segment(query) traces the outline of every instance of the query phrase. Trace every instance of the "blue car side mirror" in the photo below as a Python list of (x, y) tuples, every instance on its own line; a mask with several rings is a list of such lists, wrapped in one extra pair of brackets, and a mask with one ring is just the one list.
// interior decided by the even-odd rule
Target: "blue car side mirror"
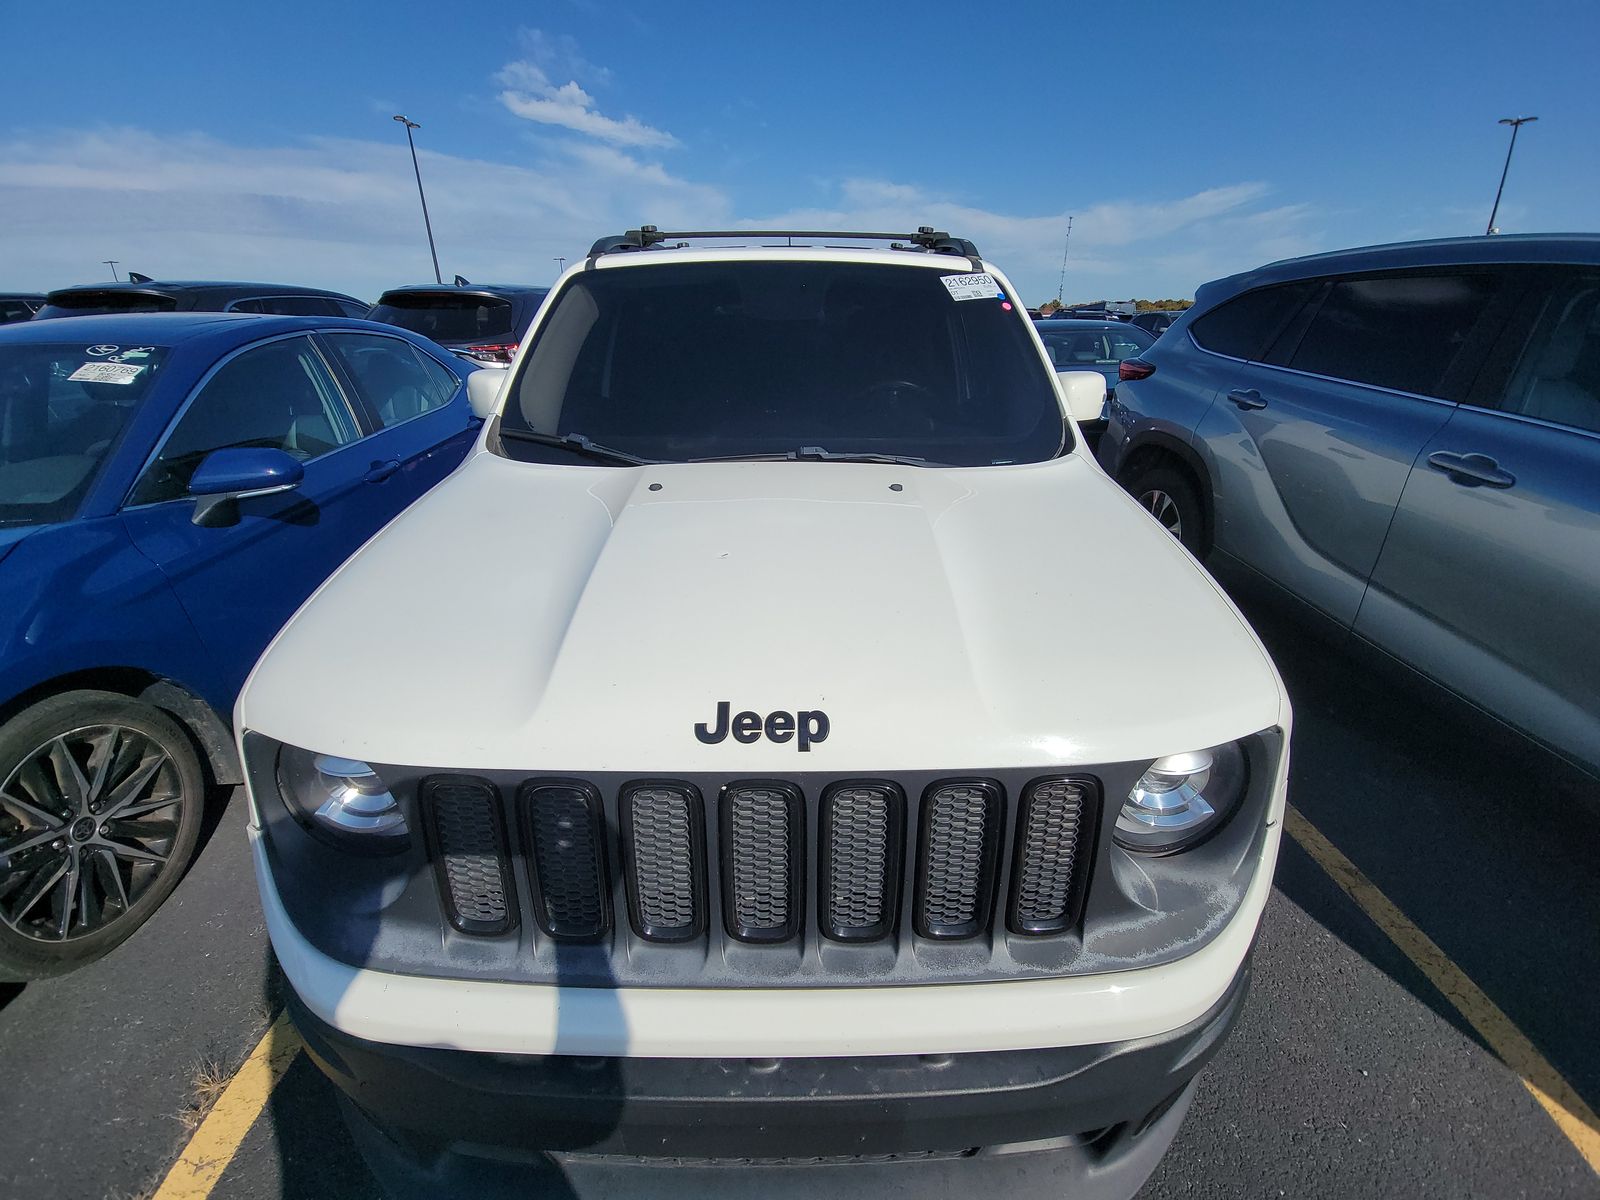
[(239, 518), (238, 503), (240, 499), (291, 490), (302, 482), (304, 473), (301, 463), (281, 449), (242, 447), (214, 450), (203, 459), (191, 477), (188, 492), (198, 499), (191, 521), (198, 526), (215, 527), (236, 524)]

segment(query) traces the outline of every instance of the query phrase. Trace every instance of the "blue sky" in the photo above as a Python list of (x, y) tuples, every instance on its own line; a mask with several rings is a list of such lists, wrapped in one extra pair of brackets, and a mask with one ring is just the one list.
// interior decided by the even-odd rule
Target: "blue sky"
[(419, 150), (444, 271), (479, 279), (547, 281), (596, 236), (637, 225), (764, 223), (884, 228), (929, 223), (973, 238), (1035, 304), (1056, 294), (1067, 215), (1075, 215), (1066, 299), (1187, 296), (1204, 280), (1287, 255), (1379, 241), (1482, 232), (1505, 149), (1501, 116), (1528, 113), (1498, 223), (1505, 232), (1600, 228), (1600, 94), (1592, 67), (1600, 39), (1600, 4), (1360, 3), (1333, 5), (1145, 0), (905, 7), (831, 3), (800, 6), (603, 4), (595, 0), (232, 4), (0, 3), (0, 75), (8, 98), (0, 134), (0, 287), (44, 288), (108, 277), (102, 258), (157, 276), (283, 279), (335, 287), (370, 298), (387, 285), (425, 280), (431, 272), (398, 111), (420, 121)]

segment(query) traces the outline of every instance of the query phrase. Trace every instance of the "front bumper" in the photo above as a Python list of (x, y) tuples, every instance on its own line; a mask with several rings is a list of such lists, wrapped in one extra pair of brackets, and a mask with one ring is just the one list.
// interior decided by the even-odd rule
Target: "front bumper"
[(841, 1159), (861, 1156), (972, 1153), (980, 1148), (1044, 1143), (1108, 1153), (1125, 1150), (1172, 1107), (1225, 1038), (1241, 1010), (1249, 981), (1248, 964), (1240, 969), (1219, 1001), (1199, 1019), (1162, 1035), (1096, 1045), (948, 1055), (768, 1059), (521, 1056), (386, 1045), (343, 1034), (294, 1001), (291, 1011), (313, 1058), (371, 1122), (420, 1160), (447, 1153), (492, 1158), (551, 1150), (675, 1159)]

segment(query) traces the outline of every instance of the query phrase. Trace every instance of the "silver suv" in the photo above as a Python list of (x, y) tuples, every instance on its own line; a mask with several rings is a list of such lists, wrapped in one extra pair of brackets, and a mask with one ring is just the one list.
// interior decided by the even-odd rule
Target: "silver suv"
[(1600, 771), (1600, 364), (1600, 236), (1547, 235), (1446, 240), (1366, 248), (1286, 261), (1205, 285), (1194, 306), (1141, 358), (1123, 363), (1098, 457), (1105, 468), (1190, 549), (1217, 568), (1243, 567), (1264, 577), (1357, 635), (1592, 771)]

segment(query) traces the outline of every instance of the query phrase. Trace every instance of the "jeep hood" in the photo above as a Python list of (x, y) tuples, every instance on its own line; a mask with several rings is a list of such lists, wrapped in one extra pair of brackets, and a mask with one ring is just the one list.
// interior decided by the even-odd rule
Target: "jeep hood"
[[(238, 726), (311, 749), (384, 763), (556, 773), (972, 770), (1124, 761), (1207, 747), (1287, 720), (1280, 682), (1257, 640), (1208, 576), (1094, 465), (1072, 455), (1040, 465), (945, 470), (870, 464), (737, 462), (623, 468), (526, 464), (480, 452), (354, 556), (305, 606), (262, 659), (239, 702)], [(733, 713), (826, 712), (829, 736), (801, 753), (795, 740), (704, 743), (693, 731), (727, 701)]]

